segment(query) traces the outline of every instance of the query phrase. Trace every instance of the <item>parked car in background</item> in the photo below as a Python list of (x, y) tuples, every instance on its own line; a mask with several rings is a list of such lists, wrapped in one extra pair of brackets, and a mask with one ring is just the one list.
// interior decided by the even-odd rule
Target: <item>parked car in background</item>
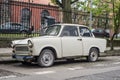
[(27, 26), (27, 27), (19, 23), (10, 22), (6, 22), (6, 23), (0, 25), (0, 33), (23, 33), (30, 34), (31, 32), (31, 28)]
[(13, 53), (13, 58), (17, 60), (22, 62), (23, 64), (28, 63), (37, 62), (37, 64), (44, 67), (48, 67), (52, 65), (56, 61), (54, 60), (63, 59), (74, 59), (82, 57), (86, 57), (88, 61), (94, 62), (95, 61), (99, 58), (98, 57), (102, 56), (102, 55), (106, 49), (106, 41), (105, 39), (95, 38), (94, 36), (89, 29), (89, 28), (83, 25), (73, 24), (55, 24), (53, 25), (48, 27), (45, 32), (44, 36), (29, 38), (21, 40), (16, 40), (12, 41)]
[(109, 30), (100, 29), (102, 28), (98, 28), (93, 30), (92, 31), (95, 37), (104, 37), (109, 38), (110, 36), (109, 32), (107, 31)]

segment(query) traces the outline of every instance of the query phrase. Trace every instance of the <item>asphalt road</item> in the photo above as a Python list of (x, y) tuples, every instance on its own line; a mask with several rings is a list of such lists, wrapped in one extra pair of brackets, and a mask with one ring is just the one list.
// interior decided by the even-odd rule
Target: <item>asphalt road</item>
[[(26, 65), (22, 65), (21, 63), (13, 61), (9, 62), (7, 61), (3, 62), (0, 62), (0, 70), (1, 72), (0, 80), (120, 80), (120, 56), (112, 56), (110, 57), (103, 57), (98, 60), (100, 61), (94, 62), (88, 62), (84, 59), (79, 60), (70, 62), (64, 61), (56, 62), (52, 67), (46, 68), (42, 68), (37, 65), (38, 64)], [(2, 73), (3, 71), (4, 75), (1, 75)]]

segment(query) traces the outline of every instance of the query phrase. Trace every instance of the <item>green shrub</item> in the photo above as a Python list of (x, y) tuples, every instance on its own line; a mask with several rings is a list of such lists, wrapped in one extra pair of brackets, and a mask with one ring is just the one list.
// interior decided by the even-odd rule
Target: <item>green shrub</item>
[[(113, 43), (114, 46), (116, 47), (120, 47), (120, 40), (114, 40)], [(110, 47), (110, 40), (107, 39), (107, 47)]]

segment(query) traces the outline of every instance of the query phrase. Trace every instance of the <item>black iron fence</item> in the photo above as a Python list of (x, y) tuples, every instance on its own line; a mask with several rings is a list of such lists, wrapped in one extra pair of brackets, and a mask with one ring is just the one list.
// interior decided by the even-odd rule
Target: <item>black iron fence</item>
[[(63, 23), (63, 14), (62, 10), (59, 9), (59, 7), (51, 5), (45, 5), (33, 3), (25, 2), (15, 1), (7, 0), (6, 2), (3, 0), (4, 1), (0, 1), (0, 38), (24, 38), (28, 37), (39, 36), (40, 34), (40, 30), (48, 25), (50, 25), (56, 23)], [(72, 12), (71, 12), (72, 19), (72, 23), (75, 23), (89, 26), (89, 13), (85, 13), (78, 11), (73, 10)], [(97, 27), (108, 28), (110, 25), (111, 20), (107, 15), (102, 17), (94, 16), (93, 17), (92, 23), (93, 23), (92, 27)], [(70, 12), (65, 11), (66, 13), (70, 13)]]

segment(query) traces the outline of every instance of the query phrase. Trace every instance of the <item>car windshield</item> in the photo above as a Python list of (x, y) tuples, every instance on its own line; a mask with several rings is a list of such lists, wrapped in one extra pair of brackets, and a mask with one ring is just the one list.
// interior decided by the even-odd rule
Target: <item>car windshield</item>
[(61, 26), (59, 25), (54, 25), (47, 27), (47, 28), (45, 32), (45, 35), (50, 36), (57, 36), (58, 35), (61, 28)]

